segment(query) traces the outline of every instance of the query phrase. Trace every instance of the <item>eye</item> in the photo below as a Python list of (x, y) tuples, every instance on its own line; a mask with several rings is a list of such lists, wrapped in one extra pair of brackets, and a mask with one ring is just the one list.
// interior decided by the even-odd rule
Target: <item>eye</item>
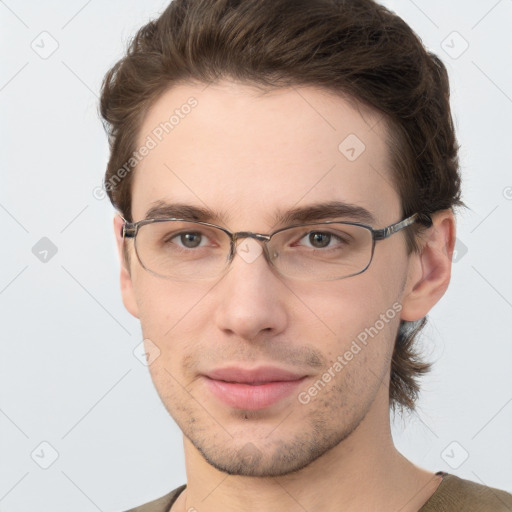
[(339, 245), (346, 243), (341, 237), (332, 233), (319, 231), (315, 231), (308, 233), (299, 240), (299, 243), (301, 243), (307, 247), (310, 247), (316, 249), (322, 249)]
[(307, 240), (313, 247), (318, 248), (323, 248), (328, 247), (332, 239), (332, 235), (328, 233), (314, 232), (307, 235)]
[(198, 231), (192, 232), (184, 232), (177, 234), (173, 234), (173, 236), (166, 239), (166, 241), (177, 245), (181, 247), (189, 249), (193, 249), (206, 246), (208, 243), (208, 238), (202, 233)]

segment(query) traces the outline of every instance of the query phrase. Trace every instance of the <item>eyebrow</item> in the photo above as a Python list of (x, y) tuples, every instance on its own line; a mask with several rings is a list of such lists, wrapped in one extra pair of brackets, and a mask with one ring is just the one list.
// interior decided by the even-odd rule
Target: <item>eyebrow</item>
[(339, 201), (331, 201), (326, 203), (317, 203), (303, 207), (294, 208), (286, 211), (278, 210), (274, 220), (278, 223), (287, 224), (336, 219), (341, 218), (348, 220), (373, 224), (376, 220), (374, 215), (370, 211), (363, 207), (356, 205)]
[[(358, 205), (337, 201), (324, 202), (285, 210), (277, 210), (276, 214), (268, 218), (276, 224), (285, 225), (296, 223), (306, 223), (315, 221), (341, 219), (372, 224), (376, 221), (375, 216), (367, 209)], [(206, 222), (227, 224), (225, 214), (215, 212), (209, 208), (180, 203), (167, 203), (163, 201), (157, 201), (146, 212), (145, 219), (176, 218)]]
[(223, 215), (218, 214), (206, 207), (200, 207), (182, 203), (167, 203), (163, 201), (156, 201), (147, 211), (145, 215), (145, 219), (176, 218), (201, 221), (205, 222), (218, 221), (224, 220)]

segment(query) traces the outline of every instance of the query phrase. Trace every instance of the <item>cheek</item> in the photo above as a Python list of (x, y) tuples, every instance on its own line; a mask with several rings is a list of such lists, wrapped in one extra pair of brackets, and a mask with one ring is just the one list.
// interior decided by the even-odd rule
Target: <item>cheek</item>
[(324, 398), (326, 405), (336, 403), (339, 408), (356, 411), (363, 409), (372, 402), (382, 386), (388, 387), (391, 361), (399, 320), (401, 306), (399, 302), (395, 301), (396, 293), (383, 293), (383, 289), (372, 286), (367, 288), (362, 283), (353, 290), (349, 287), (339, 294), (329, 294), (330, 300), (325, 302), (322, 319), (334, 333), (328, 343), (317, 340), (329, 364), (320, 377), (322, 381), (327, 383)]
[(136, 289), (141, 326), (146, 345), (146, 352), (156, 351), (156, 355), (149, 366), (151, 377), (164, 404), (176, 404), (172, 407), (177, 410), (183, 405), (183, 392), (192, 382), (197, 357), (190, 357), (197, 352), (200, 341), (201, 323), (206, 323), (211, 316), (204, 309), (204, 305), (201, 299), (206, 292), (204, 285), (200, 290), (190, 283), (166, 281), (152, 276), (144, 276), (135, 280), (134, 285)]
[[(306, 314), (311, 317), (317, 317), (335, 338), (346, 338), (355, 336), (360, 332), (372, 325), (384, 314), (390, 309), (387, 320), (395, 318), (393, 304), (400, 302), (399, 286), (396, 281), (392, 279), (388, 282), (378, 281), (368, 270), (367, 272), (344, 280), (319, 283), (313, 288), (309, 283), (300, 284), (292, 283), (289, 287), (309, 311), (297, 309), (296, 313), (298, 316)], [(300, 317), (295, 320), (300, 322)]]
[(212, 313), (205, 310), (205, 304), (204, 295), (208, 293), (209, 287), (185, 282), (175, 282), (161, 279), (151, 275), (146, 275), (134, 279), (134, 284), (139, 310), (139, 315), (143, 337), (155, 344), (160, 352), (160, 357), (149, 367), (153, 374), (160, 365), (174, 372), (178, 371), (183, 362), (183, 358), (198, 344), (201, 326), (209, 322)]
[[(400, 278), (389, 275), (386, 280), (378, 279), (379, 269), (375, 268), (357, 276), (344, 280), (326, 283), (313, 289), (308, 285), (291, 286), (294, 292), (307, 306), (308, 311), (297, 309), (292, 326), (292, 331), (301, 337), (302, 341), (314, 344), (322, 351), (331, 366), (337, 361), (341, 364), (347, 377), (349, 372), (345, 371), (345, 367), (352, 369), (361, 367), (373, 369), (377, 374), (381, 374), (389, 365), (400, 320), (401, 305), (400, 300)], [(338, 363), (337, 369), (342, 370)], [(304, 320), (309, 317), (310, 321)]]
[(148, 331), (159, 336), (168, 332), (182, 322), (187, 323), (187, 316), (193, 316), (196, 308), (200, 306), (201, 299), (207, 289), (203, 284), (201, 289), (192, 283), (167, 280), (153, 275), (147, 272), (139, 272), (133, 276), (132, 280), (140, 313), (141, 326)]

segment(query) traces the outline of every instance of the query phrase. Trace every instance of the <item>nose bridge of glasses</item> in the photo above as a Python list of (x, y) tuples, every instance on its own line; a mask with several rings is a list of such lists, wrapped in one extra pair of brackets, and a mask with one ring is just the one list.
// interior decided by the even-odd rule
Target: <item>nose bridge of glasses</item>
[(263, 234), (259, 233), (244, 231), (242, 232), (237, 232), (232, 234), (232, 239), (235, 244), (240, 239), (248, 238), (252, 238), (262, 242), (267, 242), (271, 239), (270, 235)]
[(264, 234), (246, 231), (241, 232), (236, 232), (231, 235), (231, 248), (229, 258), (231, 261), (237, 251), (238, 253), (237, 244), (239, 240), (243, 240), (248, 238), (256, 240), (263, 243), (263, 253), (266, 259), (268, 258), (268, 250), (267, 243), (271, 240), (271, 235)]

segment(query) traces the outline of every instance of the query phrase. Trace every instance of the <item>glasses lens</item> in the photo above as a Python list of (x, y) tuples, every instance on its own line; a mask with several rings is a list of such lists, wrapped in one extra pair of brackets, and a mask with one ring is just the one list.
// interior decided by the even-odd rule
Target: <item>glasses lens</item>
[[(335, 280), (361, 273), (369, 266), (372, 257), (373, 245), (371, 230), (361, 226), (339, 223), (319, 223), (284, 229), (274, 234), (268, 245), (268, 252), (271, 262), (282, 275), (296, 279), (311, 280)], [(229, 235), (220, 229), (194, 222), (170, 221), (147, 223), (140, 227), (135, 240), (135, 246), (138, 258), (143, 267), (157, 275), (175, 280), (191, 280), (210, 279), (220, 275), (227, 267), (229, 263), (231, 244)]]
[(298, 279), (334, 280), (362, 273), (368, 266), (372, 257), (373, 241), (371, 231), (365, 227), (339, 223), (314, 224), (286, 229), (275, 234), (269, 244), (269, 253), (274, 266), (284, 275)]
[(165, 221), (146, 224), (141, 226), (138, 231), (135, 244), (137, 255), (143, 267), (160, 276), (180, 280), (203, 279), (211, 278), (220, 274), (227, 265), (230, 251), (230, 240), (227, 234), (219, 229), (193, 222), (171, 221)]

